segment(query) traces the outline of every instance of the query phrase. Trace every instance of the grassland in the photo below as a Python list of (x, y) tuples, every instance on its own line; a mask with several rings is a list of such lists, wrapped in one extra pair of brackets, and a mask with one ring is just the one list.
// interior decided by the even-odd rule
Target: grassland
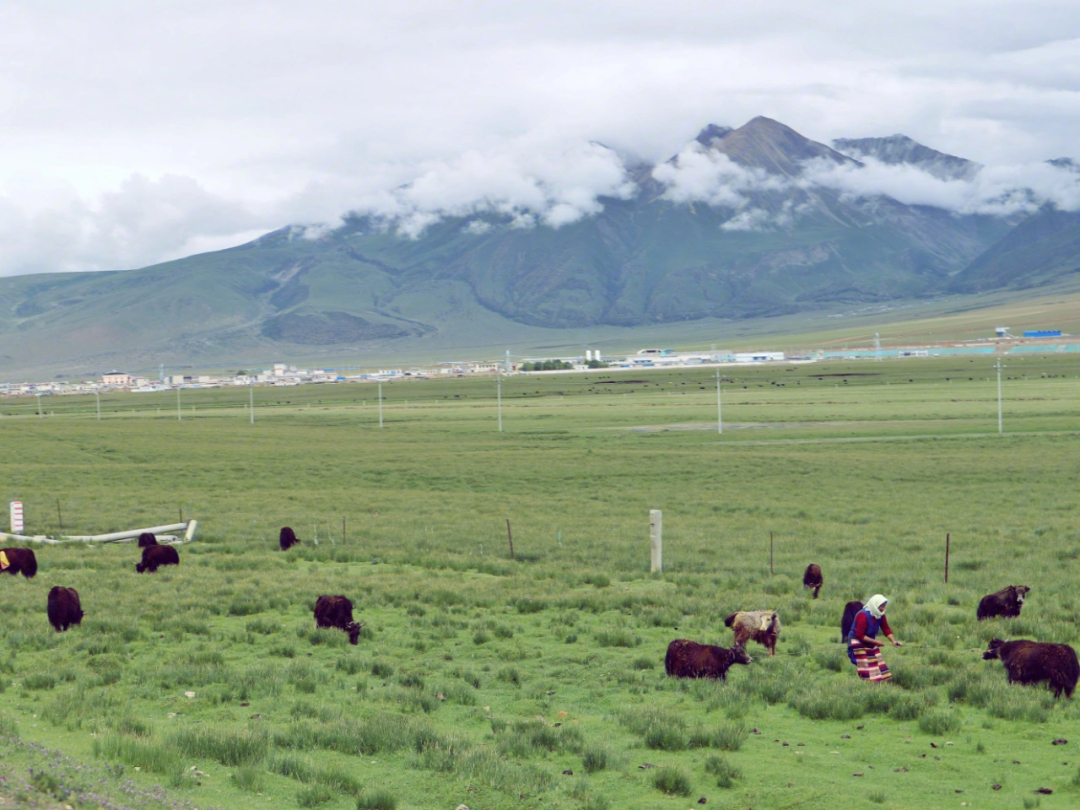
[[(381, 430), (372, 386), (346, 385), (257, 390), (254, 426), (245, 407), (247, 390), (183, 391), (180, 422), (174, 394), (105, 397), (99, 422), (93, 398), (43, 398), (0, 402), (1, 497), (25, 502), (30, 532), (103, 532), (197, 516), (201, 532), (175, 569), (137, 576), (133, 546), (40, 548), (37, 578), (0, 578), (0, 775), (77, 803), (81, 791), (130, 807), (590, 808), (718, 807), (1074, 807), (1080, 797), (1080, 699), (1055, 701), (1044, 688), (1009, 687), (999, 662), (982, 662), (979, 652), (993, 635), (1078, 643), (1080, 531), (1080, 356), (1011, 359), (1005, 373), (1005, 435), (997, 435), (996, 385), (987, 359), (928, 359), (734, 370), (724, 373), (724, 434), (717, 433), (715, 379), (707, 370), (519, 377), (503, 381), (503, 433), (498, 433), (493, 381), (456, 380), (388, 384)], [(728, 644), (727, 612), (778, 608), (785, 626), (776, 655), (733, 670), (726, 683), (672, 681), (662, 673), (665, 645), (676, 637)], [(892, 626), (907, 646), (885, 652), (896, 678), (880, 688), (859, 683), (838, 642), (842, 604), (875, 592), (889, 595)], [(315, 631), (310, 610), (319, 593), (346, 593), (367, 626), (355, 648), (339, 631)], [(976, 623), (977, 599), (1012, 582), (1033, 586), (1021, 619)], [(87, 616), (81, 627), (57, 635), (46, 622), (44, 597), (56, 583), (79, 589)], [(648, 509), (664, 510), (664, 574), (649, 574)], [(825, 586), (817, 602), (802, 591), (800, 573), (811, 560), (824, 568)], [(304, 543), (286, 554), (276, 550), (277, 529), (293, 525)], [(945, 533), (953, 547), (949, 583), (942, 582)]]

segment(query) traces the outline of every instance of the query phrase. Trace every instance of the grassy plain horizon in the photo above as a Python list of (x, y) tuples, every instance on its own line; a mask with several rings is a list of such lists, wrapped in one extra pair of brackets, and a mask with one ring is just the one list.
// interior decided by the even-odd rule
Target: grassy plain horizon
[[(999, 662), (981, 662), (978, 652), (993, 635), (1078, 643), (1075, 565), (1080, 556), (1080, 501), (1072, 484), (1080, 471), (1080, 357), (1033, 355), (1009, 360), (1005, 375), (1005, 436), (997, 435), (996, 387), (989, 358), (932, 358), (724, 370), (724, 434), (717, 434), (714, 369), (510, 378), (502, 382), (504, 433), (497, 432), (494, 381), (456, 379), (387, 384), (382, 429), (370, 385), (340, 385), (256, 390), (256, 424), (249, 424), (245, 390), (184, 391), (183, 421), (177, 421), (175, 393), (105, 396), (99, 423), (92, 398), (52, 397), (40, 419), (33, 399), (0, 402), (5, 461), (0, 496), (24, 500), (30, 533), (97, 533), (196, 517), (201, 530), (176, 569), (139, 577), (134, 547), (38, 547), (38, 577), (0, 580), (0, 633), (4, 767), (15, 777), (36, 761), (26, 742), (42, 743), (146, 789), (163, 783), (168, 799), (201, 807), (326, 806), (615, 808), (687, 805), (827, 808), (841, 803), (890, 807), (1071, 807), (1080, 778), (1070, 733), (1080, 715), (1080, 701), (1054, 701), (1044, 688), (1008, 687)], [(754, 661), (719, 684), (672, 681), (663, 674), (663, 652), (674, 637), (729, 645), (728, 611), (777, 608), (785, 625), (775, 659), (751, 644)], [(893, 626), (907, 647), (886, 652), (896, 681), (878, 690), (859, 683), (837, 640), (843, 603), (876, 592), (890, 595)], [(310, 608), (320, 593), (345, 593), (369, 631), (355, 648), (338, 632), (314, 631)], [(80, 628), (56, 635), (44, 617), (45, 594), (54, 583), (78, 588), (87, 617)], [(976, 623), (980, 596), (1012, 583), (1033, 586), (1020, 620)], [(663, 509), (665, 572), (649, 574), (648, 509)], [(810, 601), (799, 580), (808, 561), (823, 566), (822, 598)], [(276, 550), (277, 529), (292, 524), (304, 542), (286, 555)], [(942, 583), (945, 532), (953, 543), (949, 585)], [(509, 559), (506, 520), (511, 522), (516, 559)]]

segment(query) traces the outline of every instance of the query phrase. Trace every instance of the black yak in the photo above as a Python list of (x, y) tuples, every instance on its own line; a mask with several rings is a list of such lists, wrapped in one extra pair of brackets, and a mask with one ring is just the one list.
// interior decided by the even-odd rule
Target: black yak
[(748, 640), (753, 640), (766, 647), (770, 655), (775, 655), (775, 648), (781, 627), (777, 612), (769, 610), (759, 610), (757, 611), (737, 611), (726, 617), (724, 622), (725, 626), (732, 628), (734, 635), (734, 645), (743, 647)]
[(5, 548), (0, 550), (0, 572), (5, 572), (14, 576), (21, 572), (26, 579), (33, 578), (37, 572), (37, 561), (33, 550), (26, 548)]
[(1080, 667), (1075, 650), (1067, 644), (1041, 643), (1028, 640), (1006, 641), (999, 639), (992, 639), (983, 655), (984, 660), (1000, 659), (1007, 671), (1009, 683), (1031, 684), (1049, 680), (1049, 687), (1058, 698), (1064, 690), (1066, 697), (1071, 697), (1080, 676)]
[(350, 643), (356, 646), (363, 623), (356, 623), (353, 618), (351, 601), (343, 595), (321, 595), (317, 600), (314, 611), (317, 628), (336, 627), (349, 634)]
[(152, 532), (142, 532), (138, 538), (138, 547), (143, 548), (158, 545), (156, 537)]
[(854, 600), (846, 603), (841, 622), (841, 642), (846, 643), (849, 633), (855, 622), (856, 616), (864, 608), (864, 603), (858, 600)]
[(1011, 585), (1006, 588), (982, 598), (977, 609), (977, 620), (982, 620), (998, 616), (1010, 618), (1019, 616), (1026, 595), (1031, 589), (1027, 586), (1017, 586)]
[(47, 613), (50, 624), (59, 632), (66, 631), (69, 626), (80, 624), (84, 614), (82, 610), (78, 593), (75, 589), (58, 586), (54, 586), (48, 594)]
[(712, 645), (706, 645), (684, 639), (678, 639), (670, 643), (665, 658), (665, 667), (667, 675), (682, 678), (706, 678), (726, 680), (726, 672), (733, 663), (748, 664), (753, 661), (742, 645), (736, 645), (729, 649)]
[(804, 588), (813, 588), (813, 598), (817, 599), (821, 588), (823, 584), (823, 578), (821, 568), (816, 564), (811, 563), (806, 568), (803, 579)]
[(283, 551), (287, 550), (299, 541), (291, 527), (284, 527), (280, 529), (279, 538), (279, 545), (281, 550)]
[(179, 565), (179, 555), (174, 547), (163, 545), (156, 545), (143, 548), (142, 561), (136, 564), (136, 572), (141, 573), (146, 571), (155, 572), (161, 565)]

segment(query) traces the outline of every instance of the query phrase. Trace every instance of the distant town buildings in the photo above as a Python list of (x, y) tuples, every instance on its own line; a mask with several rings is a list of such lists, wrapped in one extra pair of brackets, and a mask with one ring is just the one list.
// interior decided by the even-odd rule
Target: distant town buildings
[(942, 346), (916, 346), (885, 349), (879, 347), (819, 350), (792, 356), (779, 351), (735, 352), (714, 349), (708, 352), (678, 352), (672, 349), (646, 348), (624, 356), (602, 356), (599, 350), (585, 350), (584, 355), (555, 357), (520, 357), (515, 361), (496, 362), (460, 360), (408, 368), (385, 368), (370, 372), (353, 369), (303, 369), (284, 363), (273, 363), (267, 368), (223, 374), (166, 374), (160, 369), (156, 379), (113, 370), (104, 374), (98, 380), (0, 383), (0, 396), (83, 394), (107, 390), (148, 392), (189, 388), (235, 386), (289, 386), (349, 382), (371, 382), (458, 376), (508, 374), (554, 374), (579, 372), (600, 368), (614, 371), (659, 367), (667, 368), (709, 365), (813, 362), (842, 359), (850, 360), (962, 355), (1080, 351), (1080, 345), (1058, 330), (1024, 331), (1025, 341), (1010, 333), (1008, 327), (997, 326), (994, 338), (984, 338)]

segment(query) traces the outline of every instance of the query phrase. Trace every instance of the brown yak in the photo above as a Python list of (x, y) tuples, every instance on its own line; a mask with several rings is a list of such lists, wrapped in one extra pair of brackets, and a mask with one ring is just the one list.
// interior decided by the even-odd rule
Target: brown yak
[(803, 579), (804, 588), (813, 589), (813, 598), (817, 599), (821, 588), (823, 584), (823, 578), (821, 569), (819, 565), (811, 563), (806, 568)]
[(706, 645), (684, 639), (678, 639), (670, 643), (665, 658), (665, 667), (667, 675), (682, 678), (705, 678), (726, 680), (727, 671), (732, 664), (749, 664), (752, 659), (741, 644), (728, 649), (712, 645)]
[(37, 570), (37, 561), (33, 550), (26, 548), (5, 548), (0, 550), (0, 572), (5, 572), (14, 576), (21, 572), (26, 579), (35, 577)]
[(351, 644), (356, 645), (364, 623), (356, 623), (353, 618), (351, 601), (343, 595), (320, 595), (317, 600), (314, 611), (317, 628), (335, 627), (348, 633)]
[(1005, 667), (1009, 683), (1031, 684), (1048, 680), (1050, 689), (1054, 691), (1055, 697), (1060, 697), (1062, 691), (1071, 698), (1080, 674), (1080, 665), (1075, 650), (1067, 644), (1039, 643), (1028, 640), (1021, 640), (1006, 642), (1000, 639), (992, 639), (983, 655), (985, 660), (1000, 659)]
[(988, 618), (999, 617), (1013, 618), (1018, 617), (1030, 587), (1010, 585), (1006, 588), (982, 598), (977, 609), (977, 619), (980, 621)]
[(287, 550), (299, 541), (295, 534), (294, 530), (290, 527), (284, 527), (280, 529), (279, 538), (279, 545), (281, 550), (283, 551)]
[(47, 614), (50, 623), (58, 633), (66, 630), (71, 626), (80, 624), (85, 614), (82, 610), (78, 593), (75, 589), (55, 585), (49, 592), (47, 602)]
[(142, 555), (142, 561), (136, 564), (136, 572), (141, 573), (146, 571), (155, 572), (162, 565), (179, 565), (179, 555), (174, 547), (163, 545), (145, 546)]

